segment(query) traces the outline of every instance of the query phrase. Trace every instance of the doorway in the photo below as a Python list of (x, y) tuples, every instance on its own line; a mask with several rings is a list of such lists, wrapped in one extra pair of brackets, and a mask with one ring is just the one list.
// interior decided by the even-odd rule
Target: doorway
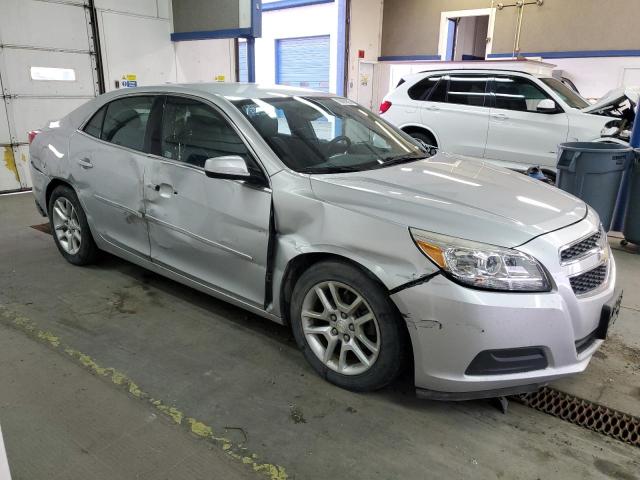
[(442, 12), (441, 17), (439, 48), (439, 55), (442, 60), (450, 61), (484, 60), (491, 51), (493, 30), (495, 19), (495, 9), (482, 9)]

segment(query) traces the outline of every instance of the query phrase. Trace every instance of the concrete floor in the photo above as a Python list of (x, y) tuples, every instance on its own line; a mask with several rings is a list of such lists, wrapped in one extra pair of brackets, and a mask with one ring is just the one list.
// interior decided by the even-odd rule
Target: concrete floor
[[(0, 420), (14, 480), (49, 478), (101, 478), (109, 472), (116, 478), (160, 478), (233, 478), (249, 475), (258, 478), (405, 478), (618, 478), (626, 480), (640, 477), (640, 457), (638, 449), (512, 402), (508, 415), (502, 415), (489, 402), (441, 403), (416, 400), (409, 375), (379, 393), (360, 395), (338, 389), (318, 378), (302, 358), (288, 330), (108, 255), (93, 267), (76, 268), (62, 260), (50, 236), (29, 227), (46, 221), (36, 213), (30, 194), (0, 197)], [(635, 293), (640, 285), (640, 257), (616, 251), (621, 280), (627, 292), (621, 316), (607, 345), (584, 374), (558, 384), (559, 388), (637, 415), (640, 395), (640, 297)], [(190, 470), (169, 473), (167, 465)]]

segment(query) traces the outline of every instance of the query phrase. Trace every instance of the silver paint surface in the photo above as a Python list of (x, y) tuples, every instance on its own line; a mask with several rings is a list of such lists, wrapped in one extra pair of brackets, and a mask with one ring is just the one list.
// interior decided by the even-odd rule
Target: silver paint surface
[[(439, 275), (428, 281), (399, 291), (391, 296), (407, 324), (413, 345), (417, 387), (450, 392), (480, 390), (539, 382), (583, 370), (600, 343), (577, 356), (572, 343), (592, 329), (603, 303), (611, 299), (615, 285), (615, 263), (606, 285), (591, 297), (578, 300), (570, 289), (567, 274), (559, 264), (559, 248), (598, 228), (599, 219), (582, 201), (545, 184), (474, 159), (442, 153), (425, 160), (363, 172), (316, 175), (301, 174), (288, 169), (228, 99), (324, 94), (296, 89), (238, 84), (161, 85), (108, 93), (75, 110), (52, 128), (44, 128), (31, 145), (31, 167), (36, 201), (46, 211), (46, 190), (51, 181), (64, 181), (76, 189), (98, 247), (128, 260), (275, 321), (285, 322), (280, 303), (286, 267), (300, 255), (320, 253), (343, 257), (367, 270), (390, 290), (437, 271), (437, 267), (419, 252), (409, 234), (409, 227), (505, 247), (518, 248), (538, 259), (552, 275), (556, 287), (551, 292), (536, 294), (501, 293), (464, 288)], [(207, 178), (202, 169), (109, 144), (87, 135), (79, 130), (98, 108), (117, 97), (144, 93), (188, 95), (217, 106), (238, 131), (268, 177), (269, 185), (258, 189), (241, 181)], [(463, 373), (469, 361), (482, 349), (533, 345), (544, 345), (552, 359), (550, 371), (505, 375), (492, 378), (469, 378)], [(271, 207), (275, 226), (272, 292), (265, 292)], [(272, 298), (265, 309), (265, 298)]]

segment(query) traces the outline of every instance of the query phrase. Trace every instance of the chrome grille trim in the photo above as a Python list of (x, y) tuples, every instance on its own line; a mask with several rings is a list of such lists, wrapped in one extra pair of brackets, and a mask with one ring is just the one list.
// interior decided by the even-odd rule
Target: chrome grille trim
[(588, 256), (598, 252), (599, 248), (599, 241), (602, 239), (603, 231), (599, 230), (561, 248), (559, 253), (561, 265), (565, 265), (571, 263), (576, 262)]
[(577, 296), (581, 296), (595, 291), (605, 284), (608, 278), (609, 268), (608, 262), (607, 262), (587, 271), (571, 277), (569, 279), (572, 289)]

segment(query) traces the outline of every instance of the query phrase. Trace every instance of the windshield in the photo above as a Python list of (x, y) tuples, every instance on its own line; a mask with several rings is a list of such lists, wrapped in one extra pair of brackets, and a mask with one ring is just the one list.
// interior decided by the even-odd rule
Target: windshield
[(587, 100), (586, 100), (574, 91), (558, 80), (554, 78), (541, 78), (540, 80), (544, 83), (563, 99), (570, 107), (578, 109), (585, 108), (590, 105)]
[(296, 171), (306, 173), (331, 173), (366, 170), (426, 158), (429, 154), (427, 148), (399, 131), (372, 113), (347, 99), (338, 97), (293, 97), (234, 100), (234, 104), (252, 124), (269, 145), (288, 167)]

